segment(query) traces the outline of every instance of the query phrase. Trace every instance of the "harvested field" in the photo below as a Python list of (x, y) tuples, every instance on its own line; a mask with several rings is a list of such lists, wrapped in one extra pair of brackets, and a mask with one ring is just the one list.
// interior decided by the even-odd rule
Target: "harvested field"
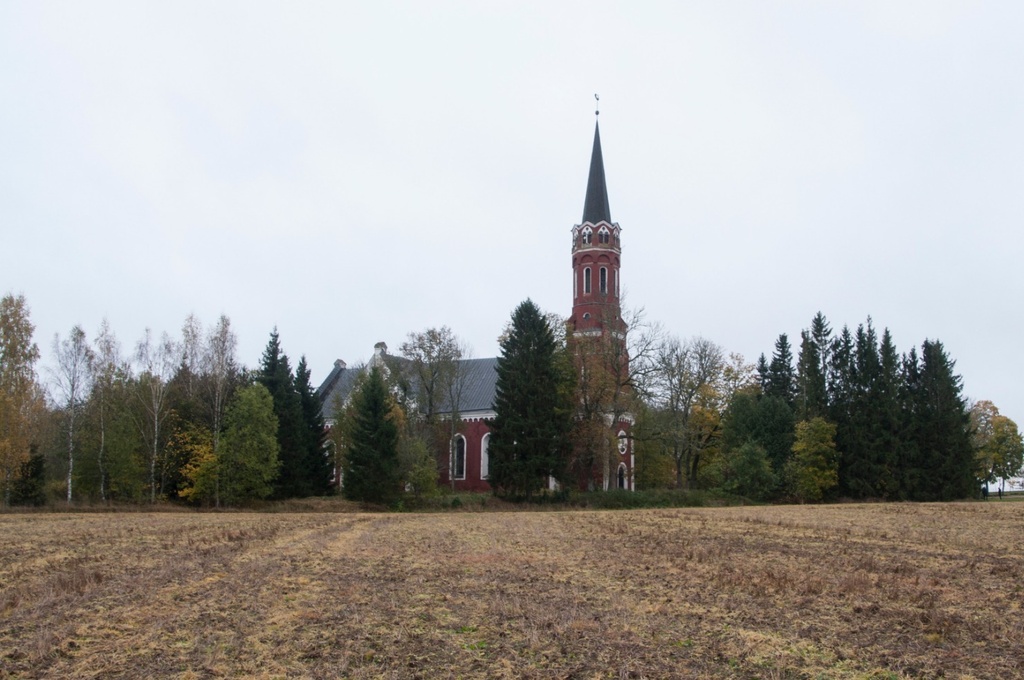
[(593, 512), (513, 512), (429, 514), (0, 514), (0, 677), (102, 677), (603, 678), (1024, 678), (1024, 503), (971, 504), (774, 507)]

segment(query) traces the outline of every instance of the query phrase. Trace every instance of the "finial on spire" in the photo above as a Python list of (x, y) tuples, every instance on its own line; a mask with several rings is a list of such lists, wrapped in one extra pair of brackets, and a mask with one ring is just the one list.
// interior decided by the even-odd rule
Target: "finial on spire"
[(596, 103), (595, 108), (595, 116), (599, 116), (599, 95), (595, 93), (594, 95)]

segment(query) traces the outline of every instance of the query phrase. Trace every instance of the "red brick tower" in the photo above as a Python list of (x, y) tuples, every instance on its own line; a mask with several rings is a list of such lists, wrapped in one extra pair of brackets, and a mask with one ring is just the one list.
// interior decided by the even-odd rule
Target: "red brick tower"
[(619, 306), (621, 246), (619, 225), (611, 220), (599, 130), (599, 126), (595, 123), (595, 134), (582, 222), (572, 228), (573, 303), (570, 325), (575, 335), (600, 335), (609, 331), (624, 332)]
[[(580, 484), (582, 488), (634, 489), (634, 458), (629, 435), (633, 419), (629, 411), (631, 385), (625, 323), (621, 315), (620, 300), (621, 228), (611, 220), (599, 130), (595, 122), (595, 134), (582, 222), (572, 228), (573, 307), (569, 321), (570, 343), (581, 377), (581, 422), (601, 422), (597, 430), (576, 443), (575, 459), (581, 461)], [(618, 443), (609, 448), (609, 438)]]

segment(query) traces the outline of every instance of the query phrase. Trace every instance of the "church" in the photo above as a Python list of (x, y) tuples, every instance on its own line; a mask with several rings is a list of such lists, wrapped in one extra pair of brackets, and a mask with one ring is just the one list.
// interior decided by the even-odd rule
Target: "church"
[[(614, 337), (624, 341), (626, 329), (619, 310), (620, 286), (621, 228), (611, 217), (601, 145), (599, 126), (596, 122), (582, 221), (571, 228), (572, 304), (568, 325), (569, 340)], [(458, 367), (463, 378), (459, 414), (461, 423), (446, 460), (438, 460), (440, 483), (460, 491), (490, 491), (488, 482), (490, 422), (495, 417), (494, 406), (497, 358), (463, 359)], [(628, 433), (632, 418), (627, 414), (606, 417), (606, 424), (617, 439), (617, 458), (594, 472), (594, 478), (580, 481), (583, 487), (634, 489), (634, 457)], [(318, 390), (326, 415), (332, 404), (346, 402), (358, 380), (359, 370), (348, 368), (345, 362), (339, 359)], [(368, 365), (381, 367), (385, 372), (404, 371), (409, 360), (388, 354), (386, 343), (378, 342)]]

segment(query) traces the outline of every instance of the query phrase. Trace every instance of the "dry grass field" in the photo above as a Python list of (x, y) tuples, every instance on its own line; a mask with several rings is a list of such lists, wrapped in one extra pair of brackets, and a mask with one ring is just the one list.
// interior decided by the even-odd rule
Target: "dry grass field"
[(427, 514), (0, 514), (0, 678), (69, 677), (636, 678), (1024, 678), (1024, 503), (965, 504), (763, 507), (602, 512), (506, 512)]

